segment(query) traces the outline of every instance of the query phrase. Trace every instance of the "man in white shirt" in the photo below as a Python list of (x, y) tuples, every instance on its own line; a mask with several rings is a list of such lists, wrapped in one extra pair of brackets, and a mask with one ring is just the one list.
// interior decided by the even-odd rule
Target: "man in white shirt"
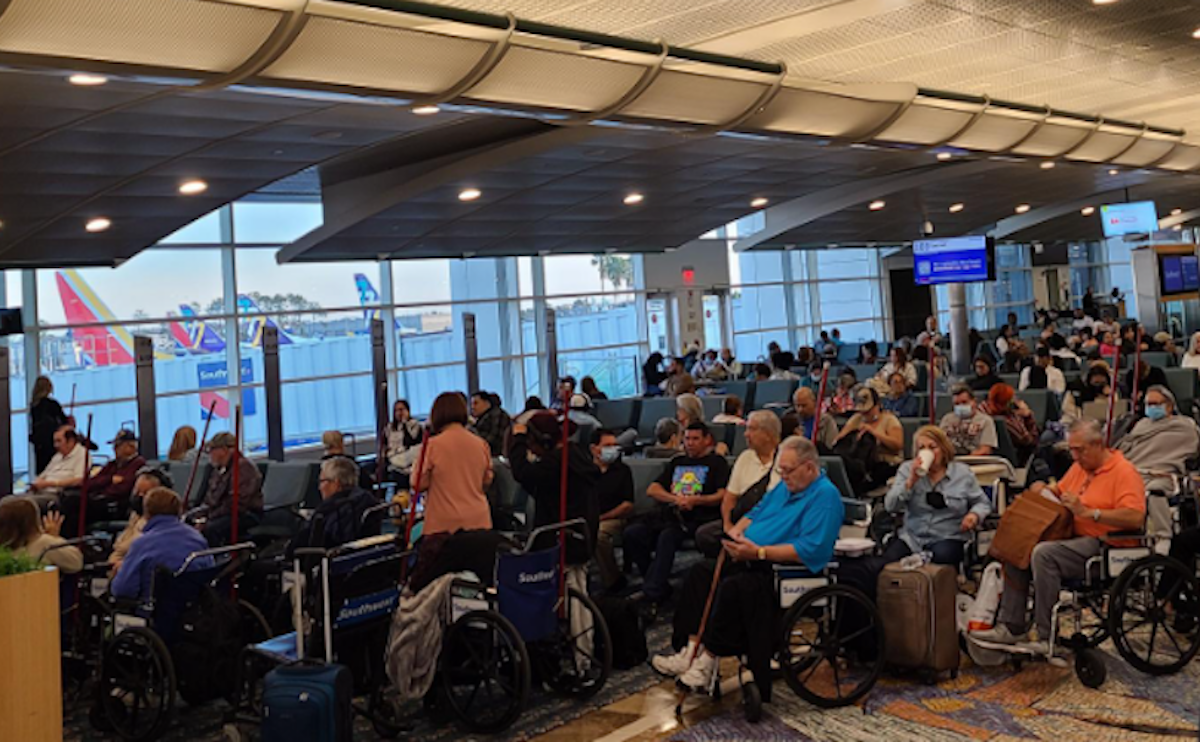
[(774, 467), (777, 450), (780, 444), (782, 427), (779, 418), (772, 412), (758, 409), (748, 416), (744, 433), (747, 443), (747, 449), (741, 453), (735, 462), (726, 487), (722, 492), (721, 509), (721, 519), (704, 524), (697, 529), (695, 537), (697, 547), (705, 556), (715, 557), (720, 550), (721, 534), (727, 531), (769, 491), (779, 482), (779, 475)]
[(1077, 332), (1081, 329), (1086, 328), (1090, 330), (1094, 329), (1095, 321), (1090, 317), (1086, 315), (1082, 309), (1074, 309), (1074, 318), (1071, 325), (1073, 330)]
[(917, 337), (917, 345), (936, 345), (942, 337), (938, 331), (938, 326), (936, 317), (931, 315), (925, 320), (925, 330), (920, 333)]
[(75, 430), (70, 425), (64, 425), (54, 432), (53, 443), (56, 452), (46, 467), (30, 485), (30, 489), (41, 495), (60, 495), (64, 489), (81, 486), (84, 475), (86, 458), (86, 448), (79, 439)]
[[(1044, 370), (1046, 377), (1046, 384), (1045, 388), (1058, 394), (1063, 394), (1066, 390), (1066, 385), (1064, 373), (1054, 366), (1050, 350), (1045, 346), (1039, 346), (1036, 351), (1036, 364)], [(1029, 388), (1032, 370), (1030, 366), (1021, 371), (1019, 386), (1019, 390), (1024, 391)]]

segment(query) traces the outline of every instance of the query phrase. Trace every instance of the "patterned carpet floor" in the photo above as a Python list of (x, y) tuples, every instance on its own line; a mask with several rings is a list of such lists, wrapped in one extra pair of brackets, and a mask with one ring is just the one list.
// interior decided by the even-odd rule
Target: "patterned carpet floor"
[(791, 693), (785, 684), (777, 682), (773, 699), (761, 724), (748, 725), (738, 707), (700, 723), (671, 737), (677, 742), (699, 742), (712, 740), (865, 742), (884, 739), (894, 742), (933, 742), (1041, 740), (1056, 742), (1138, 742), (1195, 740), (1200, 732), (1200, 667), (1195, 663), (1173, 677), (1150, 677), (1130, 668), (1111, 650), (1107, 655), (1108, 680), (1095, 691), (1081, 685), (1071, 668), (1058, 668), (1042, 662), (1028, 663), (1017, 673), (1011, 667), (977, 668), (965, 657), (958, 677), (933, 685), (884, 676), (860, 705), (822, 712)]

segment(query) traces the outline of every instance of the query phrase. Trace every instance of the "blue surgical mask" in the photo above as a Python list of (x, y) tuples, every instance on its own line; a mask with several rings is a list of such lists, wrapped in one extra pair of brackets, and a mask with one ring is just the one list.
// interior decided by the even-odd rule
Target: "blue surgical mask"
[(606, 464), (610, 464), (615, 462), (620, 458), (621, 452), (620, 447), (616, 446), (607, 446), (602, 448), (601, 447), (600, 457), (601, 461)]
[(1145, 413), (1146, 417), (1154, 421), (1163, 419), (1167, 414), (1166, 407), (1159, 405), (1147, 405), (1145, 408)]
[(954, 413), (959, 417), (965, 419), (972, 417), (974, 413), (974, 409), (972, 405), (966, 404), (954, 405)]

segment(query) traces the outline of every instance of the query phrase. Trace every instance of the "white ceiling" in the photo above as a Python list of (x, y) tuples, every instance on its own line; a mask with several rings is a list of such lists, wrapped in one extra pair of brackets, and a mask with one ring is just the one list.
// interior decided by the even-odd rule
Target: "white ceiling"
[(840, 83), (901, 82), (1022, 102), (1200, 131), (1200, 44), (1190, 33), (1200, 27), (1200, 3), (1195, 0), (1123, 0), (1099, 7), (1086, 0), (701, 0), (442, 0), (442, 4), (492, 12), (511, 11), (521, 18), (646, 39), (661, 38), (669, 43), (788, 64), (791, 75)]

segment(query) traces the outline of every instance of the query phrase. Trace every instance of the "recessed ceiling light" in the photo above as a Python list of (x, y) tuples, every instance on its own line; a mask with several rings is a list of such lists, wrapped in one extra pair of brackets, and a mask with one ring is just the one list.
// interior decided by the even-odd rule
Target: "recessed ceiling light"
[(416, 115), (423, 116), (433, 115), (440, 112), (440, 107), (436, 105), (421, 105), (413, 108), (412, 113)]
[(198, 179), (194, 179), (183, 182), (179, 187), (179, 193), (185, 195), (195, 195), (205, 192), (208, 188), (208, 184), (203, 180)]
[(941, 152), (936, 155), (938, 160), (942, 161), (946, 161), (952, 159), (953, 154), (948, 152)]
[(1181, 214), (1183, 210), (1180, 208), (1176, 208), (1171, 211), (1171, 215), (1173, 216), (1177, 216)]
[(459, 200), (464, 202), (478, 199), (482, 194), (480, 190), (475, 188), (468, 188), (461, 191), (458, 195)]
[(882, 210), (886, 206), (886, 202), (882, 200), (877, 200), (871, 202), (868, 207), (870, 210), (875, 211)]
[(624, 204), (629, 205), (636, 205), (642, 203), (644, 199), (643, 194), (634, 192), (625, 196), (623, 200)]
[(1114, 168), (1109, 170), (1108, 173), (1110, 176), (1114, 176), (1119, 175), (1120, 171), (1119, 170)]
[(1092, 0), (1094, 5), (1107, 5), (1116, 3), (1119, 0)]
[(1019, 204), (1015, 209), (1015, 213), (1022, 214), (1028, 212), (1031, 208), (1029, 204)]
[(769, 203), (769, 199), (765, 197), (758, 197), (753, 199), (750, 203), (751, 207), (756, 208), (761, 208), (765, 206)]
[(1200, 28), (1198, 28), (1192, 32), (1192, 37), (1196, 39), (1200, 39)]
[(1047, 170), (1055, 168), (1056, 164), (1052, 161), (1045, 161), (1040, 164), (1040, 169)]
[(107, 76), (92, 74), (78, 73), (70, 76), (68, 80), (71, 84), (79, 86), (97, 86), (106, 84), (108, 80)]
[(965, 207), (963, 203), (954, 203), (949, 208), (949, 213), (957, 213), (963, 211)]
[(1092, 216), (1095, 212), (1095, 207), (1088, 206), (1081, 209), (1081, 215), (1086, 217), (1087, 216)]
[(88, 221), (85, 226), (86, 231), (90, 233), (95, 233), (102, 232), (110, 228), (111, 222), (108, 218), (98, 217)]

